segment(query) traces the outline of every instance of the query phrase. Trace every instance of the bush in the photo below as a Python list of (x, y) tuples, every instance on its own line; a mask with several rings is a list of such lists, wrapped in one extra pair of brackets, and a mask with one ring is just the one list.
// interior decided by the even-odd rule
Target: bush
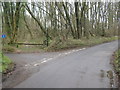
[(114, 61), (115, 69), (119, 76), (120, 76), (120, 48), (115, 54), (115, 60)]

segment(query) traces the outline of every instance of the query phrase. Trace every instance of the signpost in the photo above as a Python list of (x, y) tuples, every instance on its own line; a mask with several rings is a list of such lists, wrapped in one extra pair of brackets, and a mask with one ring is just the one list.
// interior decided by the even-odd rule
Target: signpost
[(6, 37), (6, 35), (4, 34), (2, 35), (3, 41), (3, 47), (4, 45), (4, 40)]
[(3, 39), (7, 37), (6, 36), (4, 33), (2, 36)]
[[(3, 33), (2, 36), (3, 40), (2, 41), (4, 47), (4, 40), (6, 37), (5, 33), (4, 35)], [(4, 57), (3, 52), (2, 54), (2, 60)]]

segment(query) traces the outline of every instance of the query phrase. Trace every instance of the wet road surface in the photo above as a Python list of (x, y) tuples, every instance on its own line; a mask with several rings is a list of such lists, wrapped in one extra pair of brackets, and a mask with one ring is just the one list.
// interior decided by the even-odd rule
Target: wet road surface
[[(32, 55), (27, 54), (21, 55), (22, 54), (15, 55), (7, 54), (7, 56), (18, 60), (22, 59), (24, 61), (28, 63), (25, 63), (26, 67), (38, 67), (39, 69), (39, 71), (30, 77), (14, 87), (15, 88), (109, 88), (110, 86), (110, 80), (107, 76), (107, 71), (112, 70), (112, 66), (110, 64), (110, 60), (111, 56), (113, 53), (118, 47), (118, 42), (116, 41), (112, 42), (99, 45), (94, 46), (89, 48), (83, 49), (73, 50), (65, 52), (58, 53), (58, 52), (50, 54), (41, 54), (44, 56), (42, 56), (39, 54), (30, 54)], [(39, 62), (42, 58), (44, 62)], [(28, 64), (32, 62), (35, 62), (31, 64)], [(19, 56), (19, 59), (18, 58)], [(46, 57), (48, 58), (45, 58)]]

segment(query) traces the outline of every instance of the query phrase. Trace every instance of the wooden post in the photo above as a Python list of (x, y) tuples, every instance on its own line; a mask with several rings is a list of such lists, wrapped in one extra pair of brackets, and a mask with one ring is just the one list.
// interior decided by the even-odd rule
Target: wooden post
[(48, 32), (48, 28), (47, 30), (47, 40), (46, 43), (48, 47), (49, 45), (49, 41)]

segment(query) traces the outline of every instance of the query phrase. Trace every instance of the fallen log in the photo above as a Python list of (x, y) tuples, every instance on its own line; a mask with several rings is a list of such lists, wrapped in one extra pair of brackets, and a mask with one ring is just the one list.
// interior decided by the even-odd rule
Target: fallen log
[(41, 44), (29, 43), (13, 43), (11, 44), (18, 45), (43, 45), (45, 44)]

